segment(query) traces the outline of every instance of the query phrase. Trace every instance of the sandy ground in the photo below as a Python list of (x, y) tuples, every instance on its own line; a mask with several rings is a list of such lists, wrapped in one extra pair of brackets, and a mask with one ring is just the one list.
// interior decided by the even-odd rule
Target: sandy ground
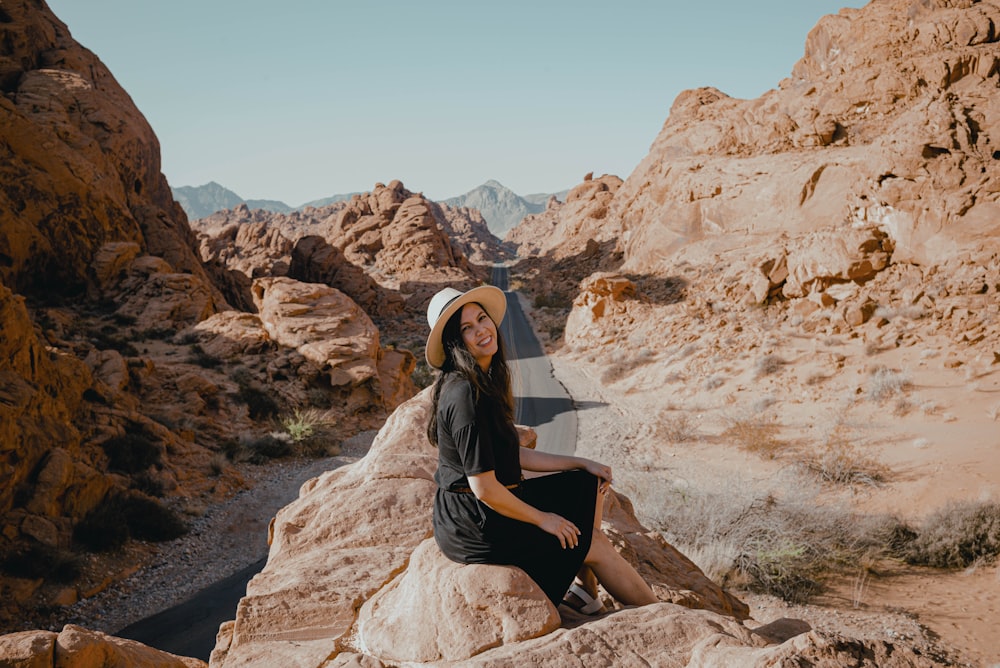
[[(927, 355), (923, 359), (878, 361), (910, 367), (912, 382), (898, 416), (882, 405), (843, 402), (856, 391), (851, 382), (816, 387), (811, 394), (784, 401), (781, 414), (784, 438), (813, 439), (812, 432), (837, 417), (864, 435), (863, 444), (891, 473), (886, 485), (852, 492), (849, 501), (856, 509), (895, 512), (911, 518), (954, 498), (996, 499), (1000, 473), (997, 434), (1000, 430), (990, 413), (997, 399), (998, 368), (982, 364), (973, 371), (948, 369)], [(601, 380), (601, 366), (570, 350), (552, 357), (556, 376), (578, 402), (589, 407), (579, 411), (578, 453), (605, 460), (616, 468), (616, 488), (634, 499), (643, 495), (630, 470), (654, 470), (696, 486), (730, 484), (734, 479), (762, 485), (779, 479), (787, 464), (742, 451), (719, 439), (718, 414), (741, 404), (739, 368), (728, 369), (732, 390), (721, 394), (664, 385), (662, 375), (640, 370), (625, 380), (606, 387)], [(775, 598), (736, 591), (751, 607), (753, 618), (763, 624), (784, 617), (800, 618), (817, 628), (851, 636), (911, 644), (940, 657), (973, 666), (1000, 666), (1000, 633), (995, 632), (1000, 613), (1000, 572), (994, 564), (957, 573), (907, 568), (837, 583), (812, 605), (791, 606)], [(655, 434), (655, 425), (665, 406), (670, 415), (689, 414), (698, 436), (680, 446), (664, 444)], [(789, 371), (803, 376), (822, 373), (829, 350), (816, 351), (814, 342), (803, 340), (782, 350), (786, 358), (803, 360)], [(742, 384), (760, 398), (781, 387), (779, 377), (763, 382)]]

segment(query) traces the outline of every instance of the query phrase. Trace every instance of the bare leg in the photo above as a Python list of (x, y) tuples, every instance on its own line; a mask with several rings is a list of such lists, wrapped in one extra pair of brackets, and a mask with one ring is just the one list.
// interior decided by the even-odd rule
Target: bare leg
[(625, 605), (645, 605), (658, 602), (656, 595), (640, 575), (617, 551), (601, 530), (595, 528), (590, 550), (584, 562), (591, 569), (600, 583), (616, 600)]
[[(595, 577), (615, 599), (625, 605), (644, 605), (658, 602), (658, 598), (641, 576), (615, 549), (601, 529), (603, 515), (604, 493), (599, 491), (591, 546), (581, 570), (581, 580), (584, 570), (589, 571), (590, 576)], [(584, 586), (591, 591), (584, 579)], [(596, 593), (596, 582), (592, 593)]]
[[(598, 590), (598, 581), (596, 576), (590, 566), (585, 563), (579, 570), (577, 577), (585, 590), (593, 597), (597, 598)], [(603, 517), (603, 509), (605, 497), (605, 491), (599, 486), (594, 517), (593, 529), (599, 532), (601, 528)]]

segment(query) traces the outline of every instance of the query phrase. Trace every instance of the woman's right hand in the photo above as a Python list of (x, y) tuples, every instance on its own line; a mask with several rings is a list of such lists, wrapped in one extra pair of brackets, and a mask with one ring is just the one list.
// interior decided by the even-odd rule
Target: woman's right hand
[(578, 545), (579, 541), (580, 531), (573, 523), (559, 515), (554, 513), (544, 513), (542, 521), (538, 526), (546, 532), (556, 537), (560, 542), (563, 549), (574, 548)]

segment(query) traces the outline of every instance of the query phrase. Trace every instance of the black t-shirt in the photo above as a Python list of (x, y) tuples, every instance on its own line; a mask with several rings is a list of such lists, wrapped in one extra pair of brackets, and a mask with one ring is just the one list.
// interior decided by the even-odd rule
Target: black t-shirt
[(514, 425), (503, 417), (503, 412), (493, 399), (485, 396), (476, 397), (476, 391), (468, 380), (458, 373), (450, 373), (445, 377), (438, 404), (437, 427), (439, 462), (434, 478), (441, 489), (469, 488), (468, 477), (494, 470), (500, 484), (509, 485), (520, 481), (519, 441)]

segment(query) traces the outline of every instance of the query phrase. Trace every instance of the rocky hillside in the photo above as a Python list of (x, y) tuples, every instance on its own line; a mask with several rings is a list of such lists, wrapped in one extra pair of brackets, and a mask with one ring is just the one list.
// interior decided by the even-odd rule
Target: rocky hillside
[(392, 409), (416, 391), (410, 377), (419, 351), (388, 340), (373, 321), (444, 281), (474, 283), (481, 274), (439, 228), (448, 222), (435, 206), (414, 198), (397, 183), (349, 203), (329, 223), (330, 236), (287, 237), (252, 226), (233, 232), (229, 251), (215, 249), (193, 232), (160, 170), (159, 143), (147, 123), (98, 57), (81, 46), (43, 3), (12, 2), (0, 8), (0, 256), (0, 542), (0, 628), (8, 630), (32, 623), (35, 613), (55, 611), (131, 572), (155, 542), (183, 534), (188, 517), (243, 486), (242, 466), (275, 457), (325, 452), (355, 432), (379, 426)]

